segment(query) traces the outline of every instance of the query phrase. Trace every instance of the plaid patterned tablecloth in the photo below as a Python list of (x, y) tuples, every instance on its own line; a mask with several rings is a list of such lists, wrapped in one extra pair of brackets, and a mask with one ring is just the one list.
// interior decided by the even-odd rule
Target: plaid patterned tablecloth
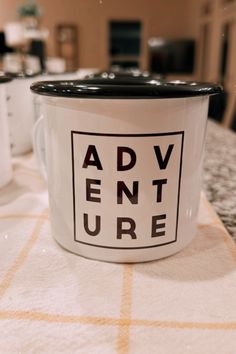
[(189, 353), (236, 354), (236, 247), (203, 195), (202, 197), (199, 218), (198, 234), (190, 246), (176, 255), (159, 261), (133, 265), (112, 264), (88, 260), (69, 253), (58, 246), (51, 236), (46, 185), (38, 173), (32, 154), (14, 160), (14, 181), (0, 192), (0, 354), (49, 353), (118, 354)]

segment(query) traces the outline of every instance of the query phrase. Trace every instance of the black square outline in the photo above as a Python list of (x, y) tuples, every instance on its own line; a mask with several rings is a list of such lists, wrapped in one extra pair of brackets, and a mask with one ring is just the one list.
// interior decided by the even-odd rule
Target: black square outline
[[(74, 241), (83, 244), (90, 246), (109, 249), (118, 249), (127, 250), (140, 249), (153, 248), (163, 246), (168, 244), (175, 243), (177, 240), (178, 227), (179, 209), (180, 189), (181, 185), (182, 165), (183, 157), (184, 135), (184, 131), (160, 133), (135, 134), (118, 134), (104, 133), (84, 132), (71, 130), (71, 145), (72, 167), (72, 176), (73, 198), (73, 211)], [(175, 239), (171, 241), (164, 243), (149, 246), (129, 247), (116, 247), (100, 245), (97, 245), (77, 240), (76, 237), (76, 221), (75, 198), (75, 184), (74, 161), (74, 144), (73, 135), (75, 134), (83, 135), (98, 136), (121, 137), (136, 137), (165, 136), (178, 135), (182, 135), (181, 146), (181, 154), (180, 158), (179, 177), (178, 188), (177, 203), (176, 224), (175, 235)]]

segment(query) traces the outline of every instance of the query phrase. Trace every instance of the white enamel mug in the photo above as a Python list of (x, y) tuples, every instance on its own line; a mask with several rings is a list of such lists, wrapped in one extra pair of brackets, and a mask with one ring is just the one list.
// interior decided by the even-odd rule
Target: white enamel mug
[[(46, 155), (46, 170), (49, 194), (52, 234), (58, 243), (66, 249), (79, 255), (95, 259), (114, 262), (138, 262), (154, 260), (171, 255), (181, 250), (194, 238), (201, 186), (202, 164), (209, 95), (221, 92), (221, 87), (215, 85), (180, 82), (161, 82), (150, 78), (146, 79), (118, 79), (109, 81), (101, 79), (61, 82), (44, 82), (33, 84), (32, 90), (43, 97), (43, 117), (35, 129), (36, 154), (42, 157), (42, 129), (44, 127)], [(45, 162), (41, 159), (42, 167)]]
[(12, 177), (12, 172), (11, 155), (10, 148), (9, 131), (7, 118), (6, 95), (5, 86), (6, 83), (10, 82), (11, 79), (5, 76), (0, 76), (0, 188), (4, 187), (7, 184), (11, 181)]
[(8, 84), (7, 91), (8, 99), (7, 103), (9, 124), (10, 132), (10, 138), (12, 153), (14, 156), (26, 153), (32, 150), (32, 132), (34, 124), (35, 118), (34, 104), (33, 100), (33, 96), (30, 90), (31, 84), (36, 81), (36, 76), (26, 76), (22, 74), (17, 74), (9, 85)]

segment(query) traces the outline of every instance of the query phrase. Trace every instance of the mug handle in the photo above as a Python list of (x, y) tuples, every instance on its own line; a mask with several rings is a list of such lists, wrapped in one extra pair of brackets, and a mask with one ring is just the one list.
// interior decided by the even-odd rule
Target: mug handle
[(45, 142), (44, 133), (44, 119), (43, 115), (41, 115), (34, 125), (32, 137), (33, 143), (33, 149), (39, 168), (39, 170), (44, 179), (47, 180), (46, 158)]

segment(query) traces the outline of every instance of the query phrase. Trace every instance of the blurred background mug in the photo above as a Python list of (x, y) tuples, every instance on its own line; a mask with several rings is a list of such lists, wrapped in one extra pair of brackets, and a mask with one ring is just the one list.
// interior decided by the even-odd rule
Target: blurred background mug
[(12, 153), (14, 156), (26, 153), (32, 150), (32, 140), (31, 136), (34, 123), (35, 119), (35, 109), (34, 107), (33, 96), (30, 90), (30, 85), (37, 80), (35, 75), (29, 75), (22, 73), (12, 74), (11, 75), (13, 79), (12, 82), (8, 85), (7, 90), (8, 99), (7, 104), (9, 124), (10, 134), (10, 138)]
[(9, 183), (12, 178), (12, 171), (11, 158), (10, 147), (9, 132), (7, 116), (7, 106), (6, 97), (5, 84), (12, 80), (8, 77), (4, 76), (0, 76), (0, 189), (8, 183)]
[[(163, 82), (149, 78), (120, 78), (109, 80), (96, 78), (88, 80), (74, 81), (41, 82), (31, 85), (32, 91), (42, 96), (43, 104), (43, 117), (38, 122), (34, 132), (34, 146), (48, 180), (52, 233), (57, 242), (70, 251), (89, 258), (114, 262), (140, 262), (158, 259), (178, 252), (192, 240), (195, 234), (201, 184), (201, 177), (204, 143), (208, 109), (209, 95), (221, 92), (221, 86), (191, 82)], [(44, 160), (42, 131), (45, 135), (46, 165)]]

